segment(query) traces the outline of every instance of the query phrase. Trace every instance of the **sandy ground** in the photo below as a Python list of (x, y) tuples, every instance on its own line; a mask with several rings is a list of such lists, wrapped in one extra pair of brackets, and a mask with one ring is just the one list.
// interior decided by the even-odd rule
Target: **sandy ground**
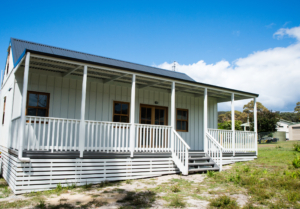
[[(157, 187), (159, 185), (163, 185), (173, 179), (184, 179), (201, 185), (205, 178), (207, 178), (205, 174), (191, 174), (187, 176), (173, 175), (167, 175), (153, 178), (134, 180), (127, 182), (121, 182), (120, 184), (113, 186), (107, 186), (103, 188), (100, 188), (96, 185), (86, 190), (82, 190), (81, 188), (70, 190), (66, 193), (63, 193), (58, 196), (55, 194), (44, 196), (46, 205), (62, 205), (67, 204), (73, 208), (119, 208), (127, 203), (117, 202), (123, 199), (127, 194), (129, 192), (147, 191), (148, 189)], [(187, 208), (207, 208), (209, 203), (208, 201), (204, 200), (195, 199), (190, 196), (183, 199), (187, 204)], [(155, 201), (150, 208), (168, 208), (168, 202), (159, 197), (161, 197), (167, 194), (162, 193), (157, 193)], [(32, 198), (25, 195), (14, 195), (12, 194), (8, 197), (4, 198), (0, 198), (0, 204), (5, 201), (12, 202), (19, 200), (29, 200)], [(248, 200), (247, 196), (240, 194), (235, 194), (230, 196), (235, 198), (241, 207), (245, 205)], [(205, 192), (200, 195), (210, 198), (216, 197), (216, 195)], [(32, 206), (25, 206), (22, 208), (35, 208)], [(230, 169), (232, 166), (225, 166), (224, 169)]]

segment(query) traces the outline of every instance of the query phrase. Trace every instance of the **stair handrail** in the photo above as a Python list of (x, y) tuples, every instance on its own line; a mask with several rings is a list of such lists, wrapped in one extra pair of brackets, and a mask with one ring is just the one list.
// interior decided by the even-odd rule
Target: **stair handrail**
[(222, 170), (222, 161), (223, 155), (222, 157), (223, 152), (223, 148), (222, 145), (207, 132), (206, 131), (206, 136), (208, 140), (207, 141), (207, 147), (208, 153), (207, 153), (219, 167), (220, 169), (221, 172)]
[(172, 153), (172, 157), (174, 162), (179, 169), (182, 173), (184, 175), (188, 175), (188, 168), (189, 170), (188, 163), (189, 151), (187, 151), (191, 148), (189, 146), (177, 132), (173, 128), (172, 131)]

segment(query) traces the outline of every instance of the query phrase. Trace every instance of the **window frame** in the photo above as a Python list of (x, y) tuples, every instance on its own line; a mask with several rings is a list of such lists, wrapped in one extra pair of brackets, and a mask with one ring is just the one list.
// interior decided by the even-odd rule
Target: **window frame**
[(6, 103), (6, 95), (4, 98), (3, 108), (2, 121), (2, 125), (4, 125), (5, 121), (5, 117)]
[[(49, 117), (49, 111), (50, 97), (50, 93), (43, 92), (31, 91), (27, 91), (27, 97), (26, 108), (25, 115), (28, 116), (33, 116), (31, 115), (27, 115), (28, 109), (29, 108), (44, 109), (46, 109), (47, 113), (46, 116), (39, 116), (35, 115), (35, 117)], [(29, 106), (29, 96), (30, 92), (31, 94), (46, 95), (48, 98), (47, 103), (47, 107), (43, 108), (45, 107), (31, 106)], [(37, 110), (36, 115), (38, 112)]]
[(10, 47), (8, 50), (7, 62), (6, 65), (6, 75), (8, 76), (9, 71), (9, 67), (10, 53)]
[[(112, 112), (113, 110), (112, 118), (112, 122), (115, 122), (114, 120), (114, 116), (116, 115), (123, 116), (128, 116), (128, 122), (116, 122), (117, 123), (130, 123), (130, 102), (118, 101), (113, 101), (113, 105)], [(123, 114), (119, 113), (121, 114), (116, 114), (115, 111), (114, 106), (115, 108), (115, 103), (127, 104), (128, 106), (128, 113), (127, 115)], [(121, 117), (120, 118), (121, 120)]]
[[(181, 132), (188, 132), (189, 130), (189, 110), (187, 109), (180, 108), (176, 108), (176, 131)], [(177, 127), (177, 122), (180, 121), (186, 121), (187, 125), (186, 124), (186, 129), (184, 130), (179, 130)], [(187, 118), (186, 120), (182, 119), (178, 119), (178, 112), (179, 110), (184, 111), (188, 112), (187, 113)]]

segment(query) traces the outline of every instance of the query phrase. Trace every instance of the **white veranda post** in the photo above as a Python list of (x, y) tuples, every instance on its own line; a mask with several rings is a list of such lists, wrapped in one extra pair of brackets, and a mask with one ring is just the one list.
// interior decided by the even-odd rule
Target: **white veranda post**
[(81, 113), (80, 124), (79, 141), (79, 146), (80, 156), (82, 159), (85, 145), (85, 111), (86, 97), (86, 93), (87, 75), (87, 67), (85, 64), (83, 74), (82, 90), (81, 107)]
[(235, 156), (235, 115), (234, 100), (234, 93), (232, 93), (231, 96), (231, 121), (232, 125), (231, 123), (232, 129), (232, 144), (233, 156)]
[(254, 117), (254, 126), (255, 138), (254, 142), (255, 140), (256, 155), (258, 155), (257, 142), (257, 134), (258, 136), (257, 129), (257, 109), (256, 98), (254, 98), (254, 109), (253, 113)]
[(25, 62), (24, 74), (23, 83), (22, 101), (21, 112), (21, 119), (19, 129), (19, 144), (18, 157), (21, 158), (22, 158), (23, 145), (24, 141), (25, 132), (26, 118), (25, 111), (26, 113), (27, 94), (28, 84), (29, 66), (30, 60), (30, 52), (27, 52)]
[[(174, 130), (176, 130), (175, 125), (175, 113), (176, 115), (175, 108), (175, 82), (172, 82), (171, 93), (171, 124), (172, 130), (176, 131)], [(171, 134), (171, 147), (173, 151), (174, 143), (174, 136), (175, 135)]]
[(207, 88), (204, 88), (204, 97), (203, 102), (204, 100), (203, 108), (204, 106), (203, 111), (203, 132), (204, 148), (204, 152), (208, 153), (206, 152), (208, 151), (207, 148), (207, 140), (206, 136), (207, 130), (207, 113), (208, 107), (207, 109), (208, 104), (206, 103), (208, 103), (207, 92)]
[(130, 131), (130, 147), (131, 157), (133, 157), (134, 150), (135, 144), (135, 126), (134, 122), (135, 114), (135, 96), (136, 80), (136, 76), (134, 73), (132, 76), (131, 99), (130, 108), (130, 126), (131, 124)]

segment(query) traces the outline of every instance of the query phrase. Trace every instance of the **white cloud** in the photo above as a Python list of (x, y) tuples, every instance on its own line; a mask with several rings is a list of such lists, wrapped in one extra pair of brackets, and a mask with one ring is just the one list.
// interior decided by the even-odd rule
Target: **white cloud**
[[(292, 110), (296, 103), (296, 102), (300, 101), (300, 27), (289, 28), (291, 29), (283, 28), (278, 30), (274, 35), (276, 37), (280, 37), (287, 36), (296, 38), (299, 41), (294, 44), (284, 47), (278, 47), (269, 49), (262, 51), (258, 51), (251, 54), (244, 58), (239, 58), (232, 64), (225, 60), (222, 60), (214, 64), (208, 64), (201, 60), (196, 63), (186, 65), (177, 63), (175, 70), (186, 73), (194, 79), (200, 82), (246, 91), (260, 94), (258, 101), (262, 102), (267, 108), (275, 110)], [(166, 62), (159, 65), (158, 67), (170, 70), (172, 67), (173, 63), (166, 63)], [(242, 105), (248, 101), (238, 102), (237, 105), (238, 109), (242, 110)]]

